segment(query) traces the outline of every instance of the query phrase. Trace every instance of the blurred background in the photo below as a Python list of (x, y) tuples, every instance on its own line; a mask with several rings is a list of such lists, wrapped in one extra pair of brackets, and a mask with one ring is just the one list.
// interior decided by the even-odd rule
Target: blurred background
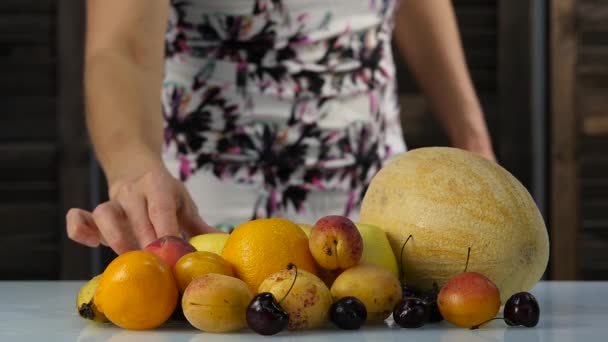
[[(530, 190), (546, 220), (552, 244), (551, 259), (546, 278), (551, 279), (608, 279), (608, 0), (454, 0), (469, 67), (486, 114), (499, 162), (510, 171)], [(65, 233), (65, 214), (70, 207), (92, 208), (105, 197), (104, 183), (91, 151), (83, 119), (82, 68), (84, 18), (84, 1), (58, 0), (0, 0), (0, 152), (0, 279), (84, 279), (99, 271), (107, 251), (86, 249), (68, 240)], [(403, 110), (403, 125), (409, 148), (447, 144), (447, 140), (431, 114), (405, 66), (399, 64), (399, 89)]]

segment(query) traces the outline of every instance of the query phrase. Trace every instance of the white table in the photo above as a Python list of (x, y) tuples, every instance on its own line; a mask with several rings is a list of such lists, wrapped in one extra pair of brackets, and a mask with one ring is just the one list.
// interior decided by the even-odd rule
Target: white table
[[(386, 326), (366, 327), (354, 332), (329, 329), (318, 331), (282, 333), (271, 338), (275, 340), (297, 340), (302, 341), (331, 340), (335, 342), (438, 341), (444, 342), (511, 341), (523, 342), (534, 341), (586, 342), (595, 341), (608, 341), (608, 282), (547, 282), (538, 284), (532, 292), (538, 299), (541, 309), (541, 320), (536, 328), (508, 327), (501, 321), (495, 321), (477, 330), (456, 328), (445, 322), (429, 325), (419, 329), (392, 329)], [(156, 330), (139, 332), (122, 330), (111, 325), (99, 325), (88, 323), (77, 316), (75, 309), (75, 296), (82, 282), (0, 282), (0, 341), (113, 341), (149, 341), (153, 342), (176, 341), (248, 341), (252, 339), (269, 339), (247, 331), (234, 334), (209, 334), (198, 331), (186, 324), (170, 323)]]

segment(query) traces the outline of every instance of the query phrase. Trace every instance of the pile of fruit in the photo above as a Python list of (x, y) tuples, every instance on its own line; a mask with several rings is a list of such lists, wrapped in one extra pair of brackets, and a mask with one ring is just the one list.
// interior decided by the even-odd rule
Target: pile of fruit
[[(374, 254), (374, 249), (390, 250), (387, 237), (381, 229), (370, 225), (356, 224), (343, 216), (325, 216), (313, 226), (297, 225), (285, 219), (259, 219), (241, 225), (231, 234), (210, 234), (194, 237), (190, 243), (176, 237), (163, 237), (140, 251), (129, 252), (115, 258), (102, 274), (91, 279), (79, 292), (77, 303), (78, 312), (84, 318), (100, 322), (109, 321), (125, 329), (153, 329), (172, 319), (185, 318), (192, 326), (206, 332), (228, 332), (248, 328), (262, 335), (273, 335), (284, 330), (315, 329), (330, 321), (342, 329), (358, 329), (365, 323), (381, 323), (392, 315), (395, 324), (405, 328), (418, 328), (429, 322), (448, 321), (461, 327), (476, 327), (494, 318), (499, 311), (500, 297), (498, 289), (487, 277), (475, 272), (464, 272), (455, 276), (440, 289), (420, 291), (401, 283), (396, 271), (397, 261), (393, 254)], [(510, 325), (535, 326), (539, 318), (539, 305), (531, 294), (523, 292), (512, 296), (505, 306), (505, 321)], [(363, 258), (367, 241), (371, 251)], [(221, 255), (209, 250), (221, 251)]]
[(341, 329), (358, 329), (365, 324), (393, 324), (405, 328), (417, 328), (426, 324), (445, 320), (459, 327), (477, 328), (497, 317), (502, 304), (505, 324), (532, 327), (538, 323), (540, 312), (538, 302), (528, 291), (540, 278), (548, 260), (548, 241), (543, 221), (528, 193), (508, 172), (492, 163), (458, 149), (419, 149), (403, 154), (383, 168), (374, 178), (364, 199), (359, 224), (339, 215), (324, 216), (312, 225), (295, 223), (283, 218), (258, 219), (243, 223), (230, 234), (207, 234), (194, 237), (187, 241), (174, 237), (163, 237), (142, 250), (125, 253), (114, 259), (105, 270), (82, 287), (77, 296), (77, 310), (82, 318), (99, 322), (110, 322), (122, 328), (138, 330), (157, 328), (169, 320), (184, 320), (201, 331), (219, 333), (248, 328), (261, 335), (273, 335), (286, 330), (315, 329), (329, 323)]

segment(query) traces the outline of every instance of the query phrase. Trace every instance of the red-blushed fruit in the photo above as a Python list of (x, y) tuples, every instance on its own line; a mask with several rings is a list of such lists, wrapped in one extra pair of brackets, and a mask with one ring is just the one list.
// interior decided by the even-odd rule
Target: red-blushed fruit
[(439, 310), (444, 319), (457, 326), (470, 328), (475, 327), (494, 318), (498, 312), (500, 307), (500, 294), (498, 289), (494, 283), (482, 274), (475, 272), (463, 272), (450, 279), (440, 290), (437, 298), (437, 302)]
[(335, 215), (330, 215), (321, 218), (316, 222), (311, 231), (309, 239), (309, 248), (311, 253), (318, 264), (322, 267), (328, 270), (343, 269), (347, 269), (358, 264), (361, 258), (363, 251), (363, 242), (361, 234), (353, 222), (349, 219), (343, 216)]
[(183, 239), (172, 236), (166, 236), (156, 240), (145, 247), (144, 251), (152, 253), (158, 256), (172, 269), (178, 260), (184, 255), (189, 253), (196, 252), (196, 250), (193, 246)]

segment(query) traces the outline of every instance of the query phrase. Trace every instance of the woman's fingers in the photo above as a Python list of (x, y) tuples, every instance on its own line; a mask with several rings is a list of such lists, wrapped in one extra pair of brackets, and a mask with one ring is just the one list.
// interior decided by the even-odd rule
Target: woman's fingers
[(147, 198), (147, 208), (149, 217), (158, 238), (160, 238), (168, 235), (173, 236), (180, 236), (180, 228), (178, 223), (177, 214), (178, 206), (174, 196), (169, 192), (162, 191), (162, 188), (157, 188), (149, 191)]
[(127, 217), (122, 208), (116, 201), (110, 201), (101, 204), (94, 209), (92, 216), (102, 236), (107, 242), (110, 248), (112, 248), (118, 255), (132, 250), (138, 249), (134, 242), (134, 238)]
[(182, 236), (182, 232), (192, 236), (206, 233), (219, 232), (219, 230), (209, 226), (199, 215), (197, 208), (184, 185), (164, 170), (155, 170), (115, 187), (110, 201), (100, 204), (92, 213), (78, 209), (71, 209), (66, 216), (68, 236), (73, 240), (95, 248), (101, 243), (110, 247), (118, 254), (145, 247), (157, 239), (166, 236)]
[(97, 247), (102, 242), (99, 234), (99, 230), (94, 221), (92, 214), (90, 212), (83, 210), (74, 208), (69, 210), (66, 216), (66, 224), (67, 234), (70, 239), (83, 244), (89, 247)]
[(123, 200), (120, 201), (126, 213), (130, 227), (139, 247), (143, 248), (157, 239), (157, 236), (148, 214), (146, 199), (143, 194), (137, 193), (131, 193)]

